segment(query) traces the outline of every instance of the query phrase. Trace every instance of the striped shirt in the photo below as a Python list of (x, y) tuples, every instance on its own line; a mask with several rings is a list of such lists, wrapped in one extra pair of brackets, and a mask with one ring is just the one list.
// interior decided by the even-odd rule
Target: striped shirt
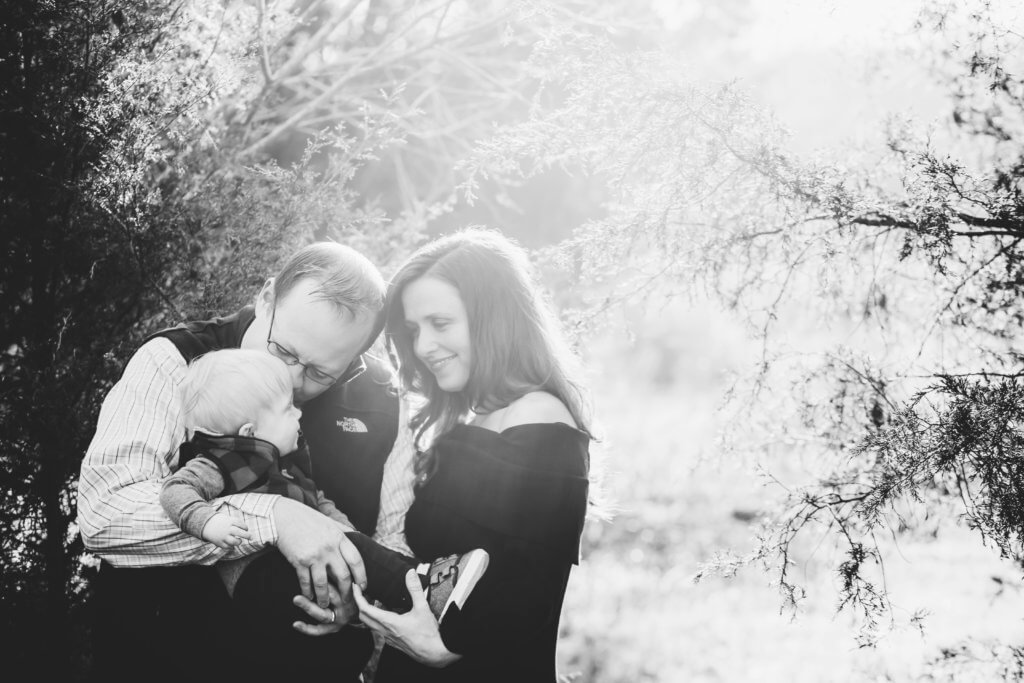
[[(187, 364), (172, 342), (165, 338), (156, 338), (144, 344), (129, 361), (121, 378), (110, 391), (101, 408), (96, 433), (84, 457), (79, 481), (78, 524), (86, 548), (118, 567), (142, 567), (205, 564), (247, 556), (276, 543), (278, 536), (272, 510), (278, 496), (262, 493), (242, 493), (212, 500), (218, 511), (247, 526), (253, 539), (225, 550), (181, 531), (168, 517), (158, 501), (162, 483), (177, 467), (178, 448), (186, 437), (180, 388)], [(404, 453), (392, 466), (390, 456), (385, 468), (380, 517), (399, 527), (384, 527), (382, 538), (404, 547), (404, 515), (412, 499), (412, 480), (401, 463), (404, 458), (411, 474), (412, 458), (401, 449), (412, 441), (402, 436), (409, 430), (403, 421), (393, 453)]]
[(416, 453), (412, 431), (409, 426), (409, 403), (403, 398), (400, 405), (399, 430), (394, 446), (385, 464), (381, 489), (381, 498), (374, 540), (383, 545), (407, 556), (413, 555), (407, 544), (405, 536), (405, 518), (414, 498), (414, 484), (415, 480), (414, 463)]

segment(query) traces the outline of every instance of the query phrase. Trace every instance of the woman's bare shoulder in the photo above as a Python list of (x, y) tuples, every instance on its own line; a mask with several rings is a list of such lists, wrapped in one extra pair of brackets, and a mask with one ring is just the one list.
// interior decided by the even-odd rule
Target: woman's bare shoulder
[(504, 410), (505, 415), (501, 421), (501, 430), (524, 424), (549, 423), (563, 423), (573, 427), (578, 426), (567, 406), (560, 399), (549, 393), (542, 391), (535, 391), (524, 395), (511, 403)]

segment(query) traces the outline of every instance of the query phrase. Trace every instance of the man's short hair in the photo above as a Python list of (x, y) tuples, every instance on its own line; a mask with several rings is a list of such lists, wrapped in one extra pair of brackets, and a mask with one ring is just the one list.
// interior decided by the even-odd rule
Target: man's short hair
[(281, 360), (266, 352), (241, 349), (221, 349), (204, 354), (196, 358), (189, 364), (182, 386), (185, 425), (190, 435), (197, 427), (223, 434), (237, 434), (242, 425), (255, 421), (260, 411), (269, 408), (284, 395), (292, 396), (292, 382), (288, 368)]
[(354, 316), (366, 314), (379, 318), (383, 310), (386, 294), (386, 284), (378, 269), (364, 256), (352, 248), (332, 242), (317, 242), (304, 247), (291, 256), (281, 269), (274, 281), (274, 300), (280, 300), (301, 280), (310, 279), (317, 283), (312, 295), (347, 311)]

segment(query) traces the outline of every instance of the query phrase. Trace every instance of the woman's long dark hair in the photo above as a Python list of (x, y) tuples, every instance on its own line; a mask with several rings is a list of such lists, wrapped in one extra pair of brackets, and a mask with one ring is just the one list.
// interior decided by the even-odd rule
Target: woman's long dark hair
[[(399, 270), (390, 283), (387, 299), (385, 331), (390, 351), (397, 357), (402, 387), (426, 399), (410, 418), (418, 449), (423, 435), (433, 426), (435, 438), (465, 420), (471, 412), (486, 413), (502, 408), (531, 391), (547, 391), (565, 403), (580, 430), (591, 434), (582, 385), (570, 374), (573, 358), (553, 316), (533, 279), (526, 251), (497, 232), (472, 227), (431, 242), (416, 252)], [(466, 387), (457, 394), (440, 389), (432, 372), (415, 356), (412, 335), (405, 323), (402, 295), (409, 283), (427, 276), (449, 283), (458, 290), (467, 311), (472, 352), (470, 375)]]

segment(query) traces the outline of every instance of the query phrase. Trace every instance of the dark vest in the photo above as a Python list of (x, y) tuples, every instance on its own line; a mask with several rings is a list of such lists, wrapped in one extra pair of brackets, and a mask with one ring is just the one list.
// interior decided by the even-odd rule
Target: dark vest
[[(232, 680), (260, 681), (266, 672), (246, 670), (247, 676), (239, 676), (238, 662), (224, 655), (225, 650), (247, 651), (252, 645), (249, 621), (234, 609), (217, 573), (209, 566), (192, 565), (141, 569), (118, 569), (103, 561), (93, 585), (93, 679), (116, 682), (135, 680), (143, 670), (152, 681), (178, 681), (187, 679), (201, 683), (221, 683)], [(343, 385), (336, 385), (303, 406), (302, 427), (310, 451), (314, 481), (359, 530), (372, 535), (376, 522), (384, 464), (397, 434), (399, 400), (390, 388), (391, 372), (385, 363), (364, 354), (365, 372)], [(187, 361), (210, 350), (238, 347), (255, 314), (249, 306), (233, 315), (169, 328), (149, 337), (164, 337), (172, 341)], [(374, 648), (368, 630), (344, 629), (326, 641), (331, 657), (324, 662), (322, 675), (314, 678), (355, 682)], [(281, 642), (285, 658), (308, 655), (301, 640)], [(293, 571), (287, 566), (280, 580), (286, 588), (296, 579)], [(170, 656), (154, 661), (153, 646), (165, 647)], [(174, 646), (187, 633), (188, 649), (175, 654)]]
[[(367, 369), (348, 382), (334, 386), (302, 406), (301, 428), (311, 455), (313, 480), (329, 499), (350, 519), (357, 529), (370, 536), (375, 530), (384, 465), (397, 436), (399, 408), (398, 395), (391, 389), (391, 371), (387, 363), (363, 353), (362, 362)], [(172, 341), (187, 362), (206, 352), (224, 348), (238, 348), (245, 332), (255, 317), (251, 305), (232, 315), (205, 321), (190, 322), (158, 332), (148, 338), (164, 337)]]

